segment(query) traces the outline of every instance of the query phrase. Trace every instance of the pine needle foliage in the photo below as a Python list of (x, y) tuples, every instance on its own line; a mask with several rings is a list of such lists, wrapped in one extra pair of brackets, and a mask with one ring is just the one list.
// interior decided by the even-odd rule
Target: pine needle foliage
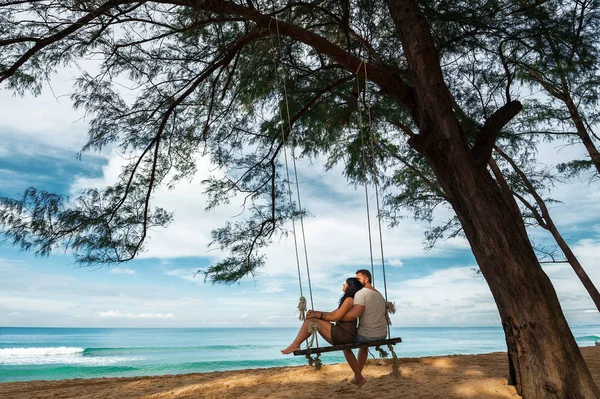
[[(427, 162), (411, 143), (420, 133), (413, 118), (414, 93), (404, 52), (386, 3), (372, 0), (323, 0), (300, 2), (277, 0), (175, 0), (153, 1), (114, 0), (22, 1), (10, 0), (0, 3), (0, 82), (3, 88), (18, 94), (38, 94), (57, 69), (93, 59), (101, 63), (98, 73), (83, 72), (74, 84), (73, 105), (89, 118), (89, 138), (82, 152), (116, 148), (129, 159), (117, 182), (108, 187), (87, 189), (74, 199), (29, 188), (20, 199), (1, 198), (0, 221), (4, 238), (22, 249), (44, 257), (59, 248), (74, 252), (77, 262), (84, 265), (110, 264), (128, 261), (140, 253), (150, 228), (167, 226), (173, 215), (151, 205), (158, 187), (171, 187), (194, 176), (198, 157), (205, 156), (224, 174), (208, 178), (203, 182), (209, 210), (241, 197), (244, 203), (243, 215), (213, 232), (213, 246), (229, 251), (229, 257), (205, 269), (205, 277), (214, 282), (231, 283), (256, 273), (265, 262), (263, 249), (287, 231), (289, 219), (301, 215), (296, 203), (289, 203), (282, 159), (283, 147), (294, 148), (295, 156), (310, 159), (325, 157), (328, 168), (342, 162), (351, 185), (377, 181), (382, 186), (385, 207), (383, 215), (391, 225), (399, 224), (407, 211), (418, 219), (433, 221), (435, 208), (450, 205)], [(532, 8), (521, 1), (424, 1), (419, 3), (434, 36), (442, 69), (464, 130), (464, 140), (474, 147), (481, 144), (481, 134), (509, 104), (523, 104), (524, 110), (501, 125), (495, 142), (502, 148), (515, 148), (513, 157), (531, 162), (538, 141), (567, 135), (573, 143), (582, 143), (582, 124), (593, 148), (599, 139), (592, 130), (598, 118), (598, 1), (544, 1)], [(592, 170), (600, 162), (591, 151), (589, 159), (563, 163), (558, 172), (573, 175)], [(455, 217), (440, 226), (433, 226), (426, 239), (432, 246), (439, 238), (461, 234)], [(545, 90), (548, 95), (530, 98), (528, 90)], [(287, 122), (286, 93), (290, 118)], [(373, 141), (363, 138), (373, 133)]]

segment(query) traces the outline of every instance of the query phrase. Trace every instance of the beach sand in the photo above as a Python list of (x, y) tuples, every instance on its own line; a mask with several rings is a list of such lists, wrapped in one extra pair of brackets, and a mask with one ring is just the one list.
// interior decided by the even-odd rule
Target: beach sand
[[(370, 359), (365, 368), (364, 375), (369, 381), (360, 389), (348, 382), (351, 372), (347, 364), (325, 365), (319, 370), (306, 366), (273, 368), (149, 377), (82, 379), (54, 381), (13, 382), (0, 384), (0, 397), (4, 399), (63, 398), (284, 398), (354, 398), (360, 395), (361, 399), (416, 398), (519, 398), (514, 388), (507, 385), (507, 373), (508, 369), (506, 352), (477, 355), (456, 355), (439, 357), (407, 358), (400, 359), (403, 377), (397, 378), (391, 377), (391, 360)], [(600, 346), (580, 348), (596, 382), (600, 386)]]

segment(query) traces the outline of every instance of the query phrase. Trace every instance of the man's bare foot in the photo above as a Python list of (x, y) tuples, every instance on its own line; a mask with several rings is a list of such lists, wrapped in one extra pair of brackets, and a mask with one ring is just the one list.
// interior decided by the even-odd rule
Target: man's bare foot
[(357, 388), (361, 388), (365, 383), (366, 385), (367, 380), (363, 377), (362, 377), (359, 379), (353, 378), (353, 382), (352, 380), (351, 382), (357, 385)]
[(282, 350), (281, 351), (282, 354), (289, 354), (295, 351), (300, 349), (301, 348), (297, 345), (296, 345), (293, 344)]
[(362, 387), (367, 381), (362, 375), (360, 379), (355, 378), (357, 377), (355, 375), (350, 381), (351, 384), (357, 385), (358, 388)]

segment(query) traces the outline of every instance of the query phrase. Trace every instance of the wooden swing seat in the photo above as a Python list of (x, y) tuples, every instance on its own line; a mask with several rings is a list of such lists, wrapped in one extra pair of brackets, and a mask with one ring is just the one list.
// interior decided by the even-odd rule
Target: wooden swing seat
[(318, 354), (328, 352), (338, 351), (348, 349), (352, 349), (366, 347), (378, 346), (391, 344), (392, 345), (402, 342), (402, 338), (398, 337), (397, 338), (393, 338), (374, 341), (366, 343), (355, 343), (335, 345), (325, 347), (309, 348), (310, 349), (297, 350), (292, 353), (296, 356), (303, 355)]

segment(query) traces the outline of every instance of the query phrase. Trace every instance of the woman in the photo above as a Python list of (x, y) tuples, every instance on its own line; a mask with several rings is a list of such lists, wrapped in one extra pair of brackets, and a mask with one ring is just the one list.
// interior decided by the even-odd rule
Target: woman
[(353, 343), (355, 339), (357, 329), (356, 324), (356, 320), (352, 321), (341, 321), (344, 316), (352, 307), (354, 303), (354, 294), (364, 287), (357, 278), (352, 277), (347, 279), (342, 288), (344, 294), (340, 299), (338, 308), (332, 312), (312, 311), (307, 312), (306, 318), (293, 342), (286, 348), (280, 351), (284, 354), (289, 354), (300, 349), (300, 344), (310, 336), (309, 326), (313, 323), (318, 323), (318, 330), (321, 336), (328, 342), (333, 345)]

